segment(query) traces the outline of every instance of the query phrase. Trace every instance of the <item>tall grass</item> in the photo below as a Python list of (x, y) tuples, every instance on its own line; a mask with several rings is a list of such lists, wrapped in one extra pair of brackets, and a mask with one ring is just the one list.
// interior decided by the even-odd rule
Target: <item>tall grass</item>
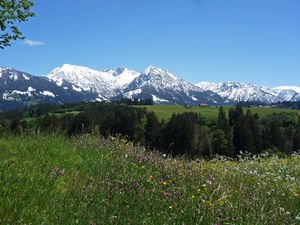
[(274, 157), (258, 157), (250, 159), (242, 159), (238, 162), (220, 158), (212, 161), (191, 161), (183, 159), (172, 159), (156, 153), (147, 152), (123, 140), (112, 138), (106, 140), (93, 136), (83, 136), (72, 139), (52, 135), (44, 136), (4, 137), (0, 138), (0, 224), (184, 224), (300, 224), (300, 155), (295, 155), (282, 159)]

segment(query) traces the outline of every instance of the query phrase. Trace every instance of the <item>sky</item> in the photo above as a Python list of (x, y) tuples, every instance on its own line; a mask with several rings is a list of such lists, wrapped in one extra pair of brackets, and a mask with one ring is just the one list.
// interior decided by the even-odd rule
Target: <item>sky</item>
[(0, 51), (0, 66), (12, 67), (36, 75), (46, 75), (54, 68), (66, 63), (85, 66), (99, 70), (126, 67), (133, 70), (142, 71), (150, 64), (167, 70), (192, 83), (203, 81), (237, 81), (250, 82), (270, 87), (282, 85), (300, 85), (300, 0), (295, 0), (34, 0), (35, 6), (33, 10), (37, 15), (19, 26), (27, 40), (14, 42), (12, 46)]

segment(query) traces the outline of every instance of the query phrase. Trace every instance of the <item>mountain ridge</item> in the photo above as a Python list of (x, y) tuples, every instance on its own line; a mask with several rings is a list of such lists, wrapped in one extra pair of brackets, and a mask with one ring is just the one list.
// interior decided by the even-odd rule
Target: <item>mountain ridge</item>
[(203, 81), (196, 84), (193, 84), (166, 70), (152, 66), (147, 67), (144, 71), (138, 71), (131, 70), (125, 67), (101, 71), (95, 70), (82, 66), (67, 64), (55, 68), (46, 76), (34, 76), (28, 73), (7, 67), (0, 67), (0, 101), (23, 102), (46, 103), (50, 102), (61, 104), (72, 102), (85, 101), (108, 101), (117, 100), (123, 98), (152, 98), (156, 103), (171, 104), (181, 104), (198, 105), (202, 104), (213, 105), (231, 105), (241, 101), (246, 102), (253, 102), (272, 103), (286, 101), (300, 101), (300, 87), (292, 86), (281, 86), (274, 88), (265, 87), (250, 83), (226, 81), (227, 82), (211, 82)]

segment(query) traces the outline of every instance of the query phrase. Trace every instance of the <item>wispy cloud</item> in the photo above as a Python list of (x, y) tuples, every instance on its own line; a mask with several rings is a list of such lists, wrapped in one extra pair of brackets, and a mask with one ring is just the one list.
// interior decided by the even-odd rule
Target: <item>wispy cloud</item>
[(25, 45), (32, 46), (32, 47), (37, 46), (41, 46), (45, 44), (44, 42), (34, 40), (26, 39), (24, 42)]

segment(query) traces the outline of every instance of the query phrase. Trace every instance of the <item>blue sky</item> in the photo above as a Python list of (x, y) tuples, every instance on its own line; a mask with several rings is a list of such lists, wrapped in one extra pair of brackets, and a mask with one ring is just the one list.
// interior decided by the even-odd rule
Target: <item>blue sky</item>
[(294, 0), (47, 0), (35, 0), (35, 9), (36, 17), (21, 25), (21, 29), (28, 40), (15, 42), (13, 46), (0, 51), (0, 65), (13, 67), (37, 75), (48, 74), (52, 69), (65, 63), (88, 66), (94, 69), (108, 69), (118, 67), (126, 67), (136, 70), (142, 70), (149, 65), (154, 65), (168, 70), (193, 83), (204, 80), (213, 81), (222, 81), (229, 80), (236, 81), (253, 82), (271, 87), (279, 85), (300, 85), (300, 0)]

